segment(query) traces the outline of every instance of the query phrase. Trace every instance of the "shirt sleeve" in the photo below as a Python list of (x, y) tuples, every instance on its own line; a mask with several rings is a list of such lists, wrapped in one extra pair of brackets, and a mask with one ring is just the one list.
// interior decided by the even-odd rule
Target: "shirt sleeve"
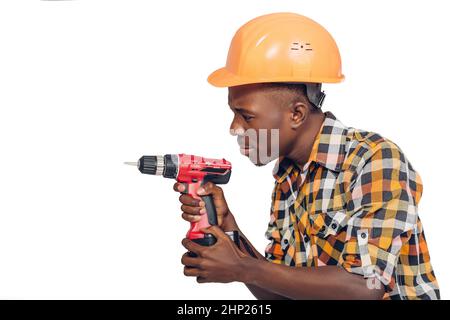
[(398, 258), (403, 245), (408, 242), (413, 231), (417, 226), (417, 206), (422, 193), (422, 182), (401, 151), (394, 143), (386, 141), (375, 146), (371, 156), (361, 164), (362, 168), (356, 170), (355, 177), (350, 184), (347, 200), (347, 209), (349, 213), (349, 219), (347, 225), (347, 235), (342, 254), (339, 260), (339, 265), (349, 272), (361, 275), (367, 278), (376, 278), (383, 284), (386, 292), (393, 290), (395, 285), (395, 274)]

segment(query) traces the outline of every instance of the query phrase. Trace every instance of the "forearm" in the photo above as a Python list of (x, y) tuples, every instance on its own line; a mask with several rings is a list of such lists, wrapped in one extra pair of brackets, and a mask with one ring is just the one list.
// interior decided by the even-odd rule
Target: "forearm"
[[(266, 289), (261, 288), (255, 285), (249, 284), (245, 284), (247, 287), (258, 300), (280, 300), (289, 299), (284, 296), (277, 294)], [(256, 257), (253, 258), (261, 261), (265, 261), (265, 257), (258, 252), (255, 248), (240, 230), (239, 231), (242, 238), (240, 242), (240, 248), (242, 251), (246, 251), (250, 254), (249, 250), (253, 252)], [(247, 242), (247, 247), (243, 246), (243, 241)]]
[[(223, 231), (230, 231), (235, 230), (239, 232), (239, 234), (246, 242), (251, 252), (244, 246), (241, 240), (240, 243), (240, 247), (241, 251), (246, 252), (250, 255), (253, 255), (250, 253), (252, 252), (256, 256), (255, 259), (264, 261), (265, 257), (256, 250), (256, 249), (241, 231), (236, 222), (233, 215), (230, 212), (229, 215), (222, 226)], [(272, 300), (287, 299), (286, 297), (276, 294), (268, 290), (260, 288), (258, 286), (250, 284), (245, 284), (249, 290), (257, 299), (262, 300)]]
[(264, 290), (292, 299), (381, 299), (384, 293), (384, 289), (369, 289), (365, 279), (361, 276), (352, 274), (341, 268), (336, 266), (310, 267), (291, 267), (283, 265), (274, 264), (267, 261), (246, 258), (245, 268), (248, 272), (243, 282), (248, 286), (255, 286)]
[[(224, 231), (237, 230), (247, 243), (256, 258), (249, 257), (245, 258), (245, 270), (242, 281), (257, 299), (381, 299), (384, 293), (384, 289), (368, 289), (366, 280), (362, 276), (349, 273), (345, 270), (337, 266), (309, 267), (293, 267), (275, 264), (267, 261), (254, 247), (248, 240), (239, 228), (231, 212), (224, 223)], [(241, 250), (250, 254), (246, 248), (244, 248), (241, 241)]]

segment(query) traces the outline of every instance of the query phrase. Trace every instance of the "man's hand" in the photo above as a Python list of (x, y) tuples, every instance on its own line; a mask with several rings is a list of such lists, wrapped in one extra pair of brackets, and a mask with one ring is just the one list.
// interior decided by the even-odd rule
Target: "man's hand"
[(201, 283), (210, 282), (217, 282), (226, 283), (236, 281), (244, 282), (246, 273), (246, 262), (250, 259), (248, 255), (239, 250), (230, 238), (217, 226), (212, 226), (203, 230), (203, 232), (212, 234), (216, 237), (217, 241), (213, 246), (208, 247), (197, 244), (186, 238), (182, 242), (183, 246), (191, 252), (197, 254), (197, 257), (190, 257), (187, 252), (182, 257), (181, 261), (184, 266), (184, 275), (197, 277), (197, 282)]
[[(218, 222), (218, 226), (227, 231), (237, 229), (237, 227), (233, 215), (231, 214), (224, 196), (222, 188), (219, 187), (212, 182), (208, 182), (198, 189), (198, 196), (212, 195), (217, 214)], [(206, 214), (205, 204), (203, 200), (196, 199), (187, 194), (182, 194), (179, 198), (180, 203), (181, 201), (182, 218), (189, 222), (198, 222), (200, 219), (200, 215)], [(182, 192), (186, 189), (183, 184), (176, 182), (173, 187), (176, 192)]]

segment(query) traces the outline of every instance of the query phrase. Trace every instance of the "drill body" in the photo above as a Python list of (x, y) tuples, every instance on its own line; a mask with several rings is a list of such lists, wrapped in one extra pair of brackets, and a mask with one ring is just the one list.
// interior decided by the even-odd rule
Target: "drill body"
[(175, 179), (180, 183), (184, 184), (185, 188), (183, 193), (188, 194), (194, 198), (199, 199), (205, 202), (206, 214), (201, 215), (201, 219), (197, 222), (192, 222), (186, 237), (191, 240), (201, 245), (210, 246), (216, 242), (214, 235), (202, 233), (201, 229), (206, 228), (212, 225), (217, 225), (217, 215), (212, 196), (211, 195), (201, 196), (197, 195), (197, 189), (208, 181), (218, 184), (227, 184), (231, 175), (231, 163), (224, 159), (214, 159), (191, 155), (181, 154), (167, 154), (163, 156), (142, 156), (136, 164), (140, 172), (146, 174), (161, 175), (167, 178)]

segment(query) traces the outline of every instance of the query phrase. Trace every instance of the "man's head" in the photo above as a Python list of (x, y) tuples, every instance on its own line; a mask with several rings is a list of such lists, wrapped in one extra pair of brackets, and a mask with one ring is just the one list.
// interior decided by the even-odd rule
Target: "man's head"
[[(231, 128), (231, 133), (238, 136), (238, 141), (242, 147), (241, 152), (250, 156), (250, 160), (257, 165), (264, 165), (281, 156), (290, 158), (301, 163), (307, 160), (316, 134), (324, 120), (325, 115), (320, 109), (316, 110), (312, 105), (321, 106), (324, 96), (320, 89), (321, 83), (335, 83), (343, 81), (345, 77), (341, 71), (341, 60), (339, 50), (332, 36), (322, 25), (307, 17), (296, 13), (282, 12), (259, 16), (247, 22), (238, 29), (232, 39), (229, 49), (225, 66), (214, 71), (208, 77), (208, 82), (217, 87), (229, 87), (229, 103), (235, 113)], [(247, 131), (251, 131), (249, 135), (243, 135)], [(267, 134), (262, 130), (268, 130)]]
[(309, 101), (305, 83), (256, 83), (229, 87), (228, 104), (234, 113), (234, 117), (230, 127), (230, 134), (237, 136), (242, 153), (249, 157), (254, 164), (259, 166), (264, 165), (281, 156), (292, 156), (295, 147), (301, 144), (304, 131), (308, 128), (309, 120), (314, 118), (318, 115), (323, 115), (322, 111)]

